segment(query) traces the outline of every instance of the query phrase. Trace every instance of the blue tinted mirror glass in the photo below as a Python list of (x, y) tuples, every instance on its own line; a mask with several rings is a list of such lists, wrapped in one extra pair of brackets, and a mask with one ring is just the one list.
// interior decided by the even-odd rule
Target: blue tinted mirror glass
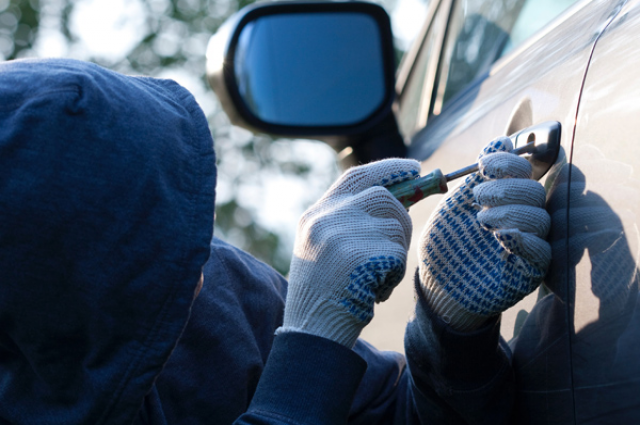
[(336, 126), (357, 124), (375, 112), (385, 101), (385, 82), (383, 52), (380, 32), (374, 18), (364, 13), (293, 13), (263, 16), (245, 26), (240, 34), (235, 54), (234, 71), (240, 95), (249, 109), (260, 119), (271, 124), (294, 126)]

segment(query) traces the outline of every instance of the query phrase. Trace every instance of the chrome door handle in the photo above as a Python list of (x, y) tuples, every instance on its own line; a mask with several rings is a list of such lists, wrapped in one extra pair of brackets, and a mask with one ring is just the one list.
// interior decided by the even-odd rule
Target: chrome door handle
[(513, 143), (515, 148), (520, 148), (534, 141), (535, 149), (529, 154), (528, 158), (532, 165), (533, 171), (532, 179), (538, 180), (548, 171), (555, 162), (559, 154), (561, 133), (561, 124), (556, 121), (547, 121), (524, 129), (509, 136)]

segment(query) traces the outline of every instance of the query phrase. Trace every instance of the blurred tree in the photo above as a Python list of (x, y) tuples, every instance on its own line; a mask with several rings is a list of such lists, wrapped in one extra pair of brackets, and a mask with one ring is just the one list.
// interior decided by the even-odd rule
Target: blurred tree
[[(48, 0), (41, 3), (37, 0), (0, 0), (0, 60), (50, 54), (39, 46), (48, 43), (56, 43), (57, 55), (91, 61), (120, 72), (174, 78), (192, 91), (207, 114), (216, 145), (218, 161), (218, 193), (216, 211), (216, 235), (231, 242), (273, 266), (283, 274), (288, 272), (291, 253), (294, 221), (289, 224), (289, 231), (262, 222), (261, 207), (264, 203), (256, 193), (266, 192), (267, 179), (279, 176), (306, 182), (313, 168), (314, 155), (295, 153), (300, 142), (290, 141), (274, 145), (273, 140), (266, 136), (257, 136), (231, 126), (218, 104), (205, 79), (205, 54), (208, 39), (230, 15), (254, 0), (83, 0)], [(325, 170), (316, 175), (310, 191), (299, 200), (298, 210), (288, 214), (295, 218), (316, 198), (320, 196), (337, 174), (335, 160), (325, 154)], [(91, 13), (107, 13), (108, 8), (125, 10), (114, 21), (114, 32), (109, 34), (91, 34), (102, 30), (91, 19)], [(90, 39), (96, 36), (117, 37), (128, 35), (126, 40), (113, 40), (114, 45), (121, 42), (128, 47), (120, 50), (110, 47), (103, 50), (91, 46)], [(330, 150), (317, 141), (313, 149)]]
[(38, 31), (39, 21), (39, 0), (0, 0), (0, 58), (12, 59), (18, 57), (20, 52), (31, 48)]

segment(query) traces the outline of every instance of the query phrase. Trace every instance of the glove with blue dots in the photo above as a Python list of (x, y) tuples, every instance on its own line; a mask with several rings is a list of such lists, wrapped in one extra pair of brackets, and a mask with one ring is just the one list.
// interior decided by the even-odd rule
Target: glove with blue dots
[(299, 221), (290, 272), (283, 325), (276, 333), (293, 331), (307, 333), (333, 340), (350, 348), (354, 345), (361, 331), (372, 319), (374, 302), (385, 301), (404, 275), (412, 227), (407, 211), (384, 187), (417, 177), (420, 167), (418, 161), (405, 159), (390, 159), (352, 168), (339, 179), (318, 202), (307, 210)]
[(498, 315), (536, 289), (543, 279), (551, 258), (551, 247), (545, 239), (550, 227), (550, 217), (544, 208), (546, 193), (541, 184), (531, 179), (531, 165), (526, 159), (510, 153), (513, 147), (510, 138), (500, 137), (486, 146), (479, 157), (479, 171), (466, 178), (465, 182), (441, 201), (424, 228), (419, 246), (419, 276), (422, 290), (431, 309), (453, 328), (462, 331), (471, 331), (481, 326), (489, 317)]

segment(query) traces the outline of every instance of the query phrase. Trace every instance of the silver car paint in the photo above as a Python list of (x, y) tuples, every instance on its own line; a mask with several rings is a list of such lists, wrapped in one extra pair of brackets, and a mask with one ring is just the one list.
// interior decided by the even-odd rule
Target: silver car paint
[[(540, 34), (496, 63), (492, 69), (490, 77), (483, 81), (477, 93), (473, 93), (445, 109), (439, 117), (430, 118), (425, 128), (413, 137), (410, 155), (422, 161), (422, 173), (426, 174), (437, 167), (446, 173), (475, 162), (478, 152), (490, 139), (545, 121), (553, 120), (562, 123), (562, 142), (563, 152), (555, 172), (570, 153), (582, 85), (595, 42), (612, 20), (619, 14), (624, 1), (603, 1), (593, 0), (579, 2), (560, 16)], [(414, 224), (407, 274), (390, 301), (377, 306), (374, 321), (364, 330), (363, 337), (380, 348), (403, 351), (403, 330), (413, 308), (413, 271), (418, 266), (417, 245), (425, 223), (442, 196), (438, 195), (425, 200), (411, 208), (410, 214)], [(512, 337), (518, 314), (521, 310), (529, 311), (539, 295), (534, 293), (503, 315), (502, 334), (508, 341)], [(554, 183), (543, 177), (543, 182), (549, 187)]]

